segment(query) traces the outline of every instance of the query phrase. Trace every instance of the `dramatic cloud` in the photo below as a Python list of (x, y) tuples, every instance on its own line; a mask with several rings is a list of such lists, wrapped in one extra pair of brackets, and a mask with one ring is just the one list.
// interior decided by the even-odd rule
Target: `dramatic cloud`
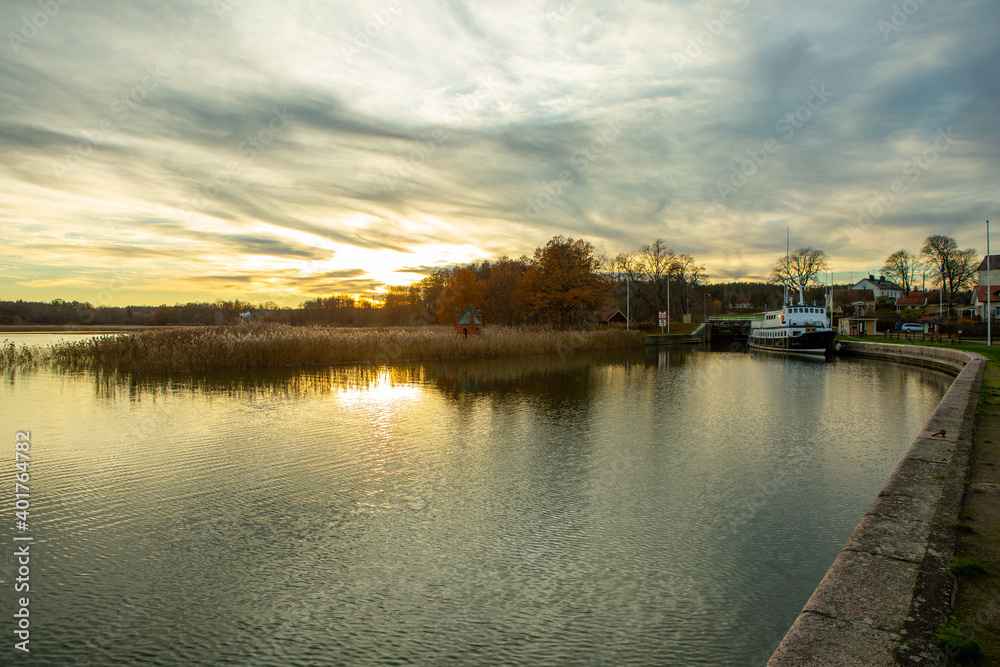
[(1000, 164), (998, 4), (986, 1), (873, 3), (852, 0), (823, 7), (783, 0), (724, 0), (604, 3), (582, 0), (494, 3), (441, 0), (317, 3), (300, 0), (154, 0), (126, 3), (12, 0), (0, 6), (0, 186), (5, 194), (0, 204), (0, 299), (72, 299), (119, 304), (239, 297), (293, 304), (320, 294), (369, 292), (419, 279), (435, 267), (495, 256), (528, 254), (555, 234), (586, 238), (610, 255), (658, 238), (704, 262), (714, 280), (763, 279), (784, 248), (787, 225), (794, 245), (825, 249), (839, 279), (878, 269), (889, 252), (917, 248), (929, 233), (953, 234), (962, 246), (985, 250), (984, 224), (995, 209)]

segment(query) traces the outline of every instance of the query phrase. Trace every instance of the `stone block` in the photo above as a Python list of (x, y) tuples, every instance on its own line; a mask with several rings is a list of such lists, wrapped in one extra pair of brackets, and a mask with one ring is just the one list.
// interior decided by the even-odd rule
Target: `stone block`
[(856, 625), (803, 611), (768, 662), (768, 667), (890, 667), (895, 665), (894, 655), (899, 645), (899, 639), (897, 635), (879, 630), (866, 624)]
[(863, 518), (848, 540), (845, 549), (903, 560), (918, 564), (922, 562), (931, 526), (930, 521), (911, 520), (897, 517), (888, 517), (868, 514)]
[(803, 610), (827, 616), (842, 621), (891, 632), (899, 631), (906, 619), (919, 569), (918, 564), (863, 552), (844, 550), (838, 557), (806, 605)]
[(917, 521), (930, 522), (934, 517), (936, 510), (936, 504), (932, 498), (917, 496), (891, 495), (879, 495), (869, 508), (866, 514)]

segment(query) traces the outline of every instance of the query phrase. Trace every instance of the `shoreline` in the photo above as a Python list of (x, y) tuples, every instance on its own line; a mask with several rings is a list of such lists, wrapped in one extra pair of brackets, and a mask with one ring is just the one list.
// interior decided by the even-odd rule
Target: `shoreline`
[(105, 332), (112, 333), (149, 330), (180, 329), (203, 327), (207, 325), (177, 325), (163, 326), (141, 325), (97, 325), (75, 324), (58, 325), (36, 324), (0, 325), (0, 334), (7, 333), (50, 333), (73, 332), (100, 333)]

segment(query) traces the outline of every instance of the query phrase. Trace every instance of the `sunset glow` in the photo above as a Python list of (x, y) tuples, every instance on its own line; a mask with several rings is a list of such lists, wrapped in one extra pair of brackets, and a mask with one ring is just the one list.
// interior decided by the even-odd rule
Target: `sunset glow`
[(259, 0), (119, 5), (66, 3), (35, 26), (40, 4), (17, 0), (0, 7), (6, 42), (0, 56), (1, 150), (0, 290), (6, 300), (74, 299), (107, 306), (237, 298), (291, 305), (332, 292), (374, 296), (389, 285), (413, 283), (433, 269), (488, 258), (528, 255), (556, 234), (588, 240), (609, 257), (659, 238), (704, 264), (712, 281), (765, 280), (791, 229), (792, 245), (824, 249), (838, 281), (877, 271), (888, 254), (938, 232), (985, 251), (983, 224), (994, 205), (998, 170), (996, 4), (922, 5), (901, 24), (891, 5), (853, 1), (824, 7), (726, 0), (692, 3), (513, 2), (499, 5), (421, 0), (324, 4)]

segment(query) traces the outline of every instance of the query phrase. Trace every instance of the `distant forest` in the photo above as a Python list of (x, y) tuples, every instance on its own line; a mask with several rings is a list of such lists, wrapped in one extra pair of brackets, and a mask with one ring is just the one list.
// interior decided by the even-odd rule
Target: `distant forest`
[[(485, 260), (462, 266), (437, 269), (418, 282), (407, 286), (388, 286), (386, 292), (370, 299), (337, 294), (307, 299), (296, 308), (280, 307), (272, 302), (256, 304), (238, 300), (153, 306), (110, 307), (57, 299), (50, 302), (0, 301), (0, 325), (34, 324), (45, 325), (222, 325), (248, 321), (271, 321), (297, 325), (312, 324), (350, 326), (454, 324), (456, 311), (471, 304), (482, 311), (484, 323), (505, 325), (548, 324), (562, 328), (577, 328), (597, 323), (606, 314), (629, 307), (634, 324), (652, 324), (669, 299), (672, 320), (688, 313), (695, 319), (727, 312), (752, 312), (780, 306), (784, 289), (779, 285), (751, 282), (709, 284), (705, 269), (690, 256), (676, 253), (659, 239), (631, 253), (623, 253), (611, 259), (598, 255), (590, 242), (557, 236), (528, 257)], [(822, 303), (823, 288), (809, 288), (806, 300)]]

